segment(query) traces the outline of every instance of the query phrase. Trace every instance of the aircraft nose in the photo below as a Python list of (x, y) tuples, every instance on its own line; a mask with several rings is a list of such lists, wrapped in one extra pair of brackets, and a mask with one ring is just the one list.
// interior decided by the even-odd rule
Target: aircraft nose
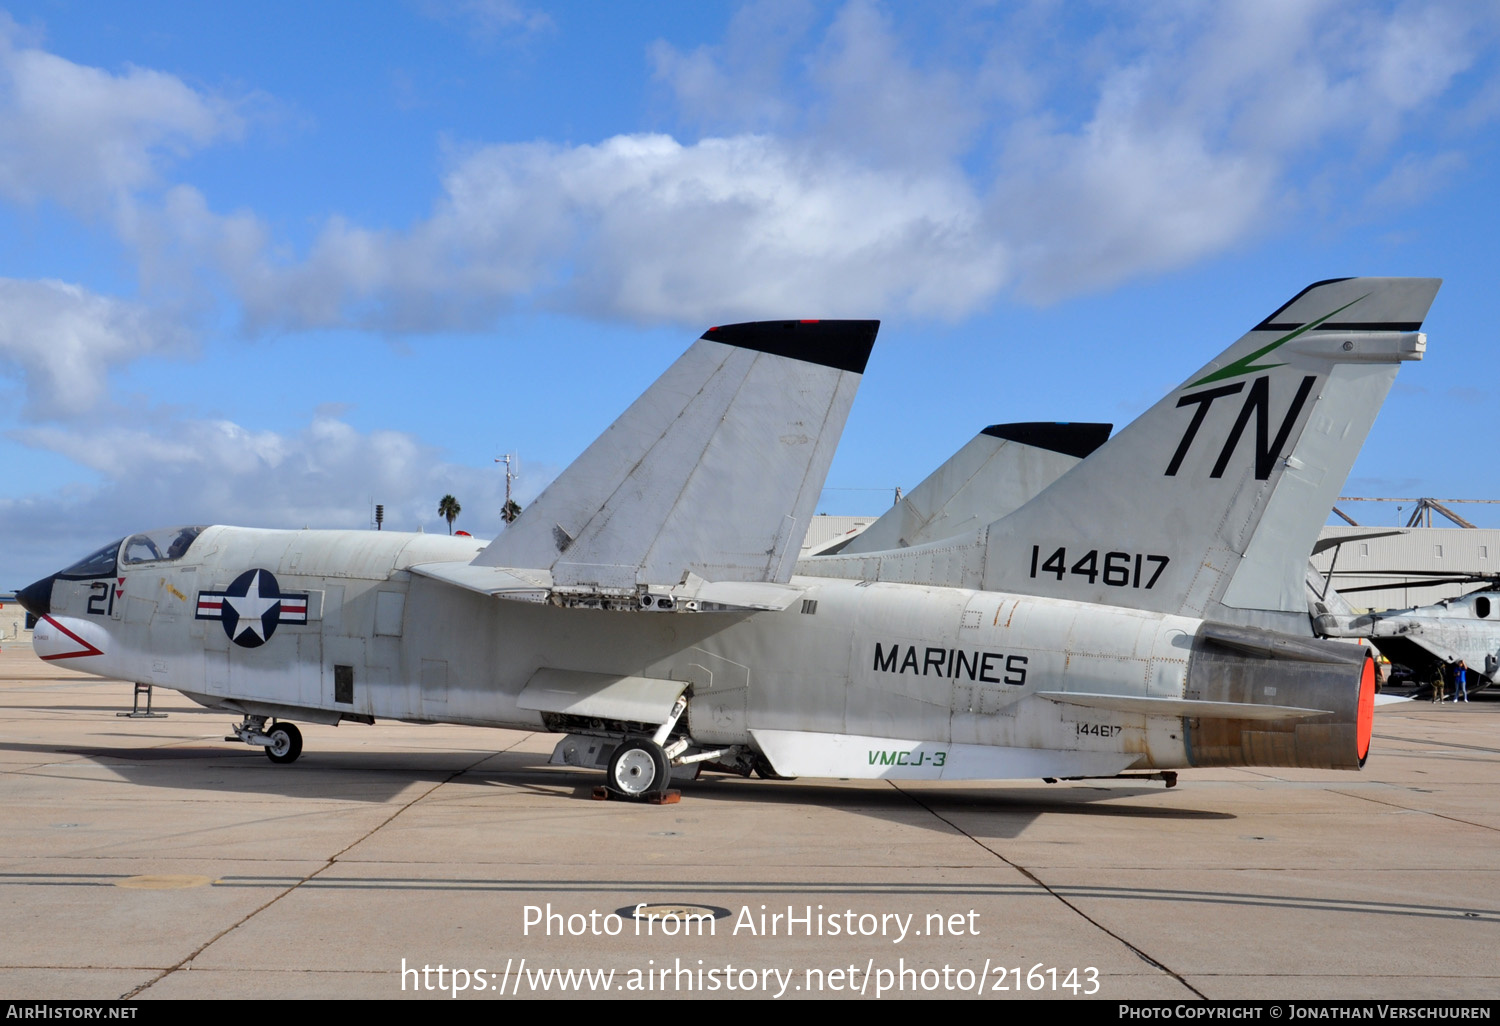
[(51, 575), (36, 582), (17, 592), (16, 599), (23, 608), (37, 617), (49, 616), (53, 585), (57, 575)]

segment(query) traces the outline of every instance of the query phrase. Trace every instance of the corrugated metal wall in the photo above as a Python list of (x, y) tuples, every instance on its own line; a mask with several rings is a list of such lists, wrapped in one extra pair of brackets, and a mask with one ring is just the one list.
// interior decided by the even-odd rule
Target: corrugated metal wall
[[(1448, 528), (1382, 528), (1339, 526), (1327, 526), (1321, 533), (1322, 542), (1339, 541), (1337, 550), (1330, 548), (1313, 557), (1314, 564), (1326, 574), (1332, 564), (1334, 585), (1356, 609), (1394, 609), (1427, 604), (1482, 588), (1482, 582), (1421, 586), (1424, 574), (1500, 574), (1500, 530)], [(1372, 585), (1389, 585), (1379, 591), (1349, 592), (1350, 588)], [(1369, 536), (1383, 530), (1398, 532), (1382, 537)]]

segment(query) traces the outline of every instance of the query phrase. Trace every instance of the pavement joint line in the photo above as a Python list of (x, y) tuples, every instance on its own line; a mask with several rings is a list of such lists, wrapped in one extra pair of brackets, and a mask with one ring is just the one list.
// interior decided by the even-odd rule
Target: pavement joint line
[(1477, 822), (1429, 809), (1414, 808), (1391, 801), (1384, 800), (1375, 794), (1353, 794), (1337, 789), (1330, 789), (1334, 792), (1348, 797), (1359, 798), (1384, 807), (1428, 816), (1449, 822), (1494, 832), (1499, 828), (1488, 824)]
[[(1050, 887), (1037, 881), (1029, 884), (891, 884), (877, 881), (863, 886), (843, 884), (848, 893), (898, 895), (1050, 897), (1066, 900), (1088, 898), (1124, 901), (1166, 901), (1274, 909), (1294, 909), (1446, 920), (1464, 918), (1486, 923), (1500, 922), (1500, 909), (1453, 905), (1439, 906), (1374, 901), (1351, 898), (1312, 898), (1301, 895), (1275, 895), (1166, 888), (1104, 886), (1085, 884)], [(437, 890), (461, 892), (477, 891), (522, 893), (548, 889), (584, 892), (633, 894), (656, 885), (651, 881), (576, 882), (560, 887), (556, 881), (542, 879), (494, 880), (490, 879), (329, 877), (238, 877), (230, 875), (215, 881), (215, 887), (271, 887), (288, 889), (301, 885), (347, 890)], [(695, 885), (702, 894), (739, 893), (748, 888), (788, 894), (822, 893), (829, 884), (827, 880), (796, 885), (773, 882), (722, 881)], [(110, 886), (109, 882), (78, 874), (80, 879), (66, 882), (24, 881), (27, 886)], [(1223, 870), (1229, 873), (1292, 873), (1298, 870), (1245, 867)], [(998, 854), (980, 844), (992, 861)]]
[(17, 963), (7, 963), (0, 966), (4, 970), (59, 970), (63, 971), (78, 970), (135, 971), (146, 971), (159, 970), (160, 966), (149, 965), (73, 964), (48, 964), (36, 965)]
[(1043, 881), (1029, 869), (1009, 859), (935, 810), (916, 794), (901, 787), (896, 780), (888, 780), (889, 785), (907, 797), (930, 814), (1000, 861), (1014, 869), (1091, 926), (1118, 942), (1142, 961), (1169, 976), (1199, 999), (1207, 1000), (1206, 996), (1186, 980), (1183, 976), (1090, 916), (1061, 893)]
[(304, 876), (207, 940), (175, 964), (164, 969), (151, 979), (122, 995), (119, 1000), (130, 1000), (174, 973), (180, 971), (212, 945), (248, 922), (264, 911), (335, 865), (340, 857), (391, 823), (403, 813), (442, 787), (473, 769), (486, 760), (512, 748), (531, 736), (527, 734), (506, 748), (486, 752), (472, 762), (457, 769), (399, 806), (388, 816), (330, 856), (322, 866)]
[(1383, 735), (1377, 734), (1373, 736), (1378, 740), (1403, 742), (1416, 745), (1433, 746), (1462, 749), (1500, 755), (1500, 748), (1428, 739), (1413, 738), (1393, 735)]
[[(1414, 971), (1409, 973), (1385, 972), (1382, 978), (1419, 981), (1450, 980), (1460, 984), (1485, 979), (1500, 979), (1500, 976), (1464, 975), (1442, 975), (1429, 972)], [(1348, 973), (1322, 973), (1282, 972), (1275, 975), (1277, 979), (1314, 980), (1339, 980), (1348, 978)], [(1265, 977), (1250, 973), (1229, 973), (1195, 972), (1191, 974), (1194, 978), (1217, 980), (1259, 980)], [(1359, 998), (1354, 1001), (1372, 1000), (1382, 1004), (1400, 1004), (1406, 998), (1368, 999)], [(1471, 1003), (1465, 999), (1454, 999), (1455, 1004)], [(1493, 1003), (1488, 998), (1473, 1003)], [(1310, 999), (1308, 1003), (1313, 1003), (1323, 999)]]

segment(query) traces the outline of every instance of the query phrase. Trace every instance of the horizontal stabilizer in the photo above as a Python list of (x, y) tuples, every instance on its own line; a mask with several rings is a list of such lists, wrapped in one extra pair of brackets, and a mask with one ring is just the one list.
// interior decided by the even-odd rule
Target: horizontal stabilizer
[(1202, 701), (1122, 695), (1061, 692), (1037, 692), (1035, 696), (1061, 703), (1122, 713), (1161, 717), (1213, 718), (1243, 720), (1274, 720), (1328, 715), (1331, 711), (1301, 707), (1229, 702)]
[(643, 587), (677, 585), (690, 573), (710, 582), (787, 582), (878, 329), (877, 321), (780, 321), (732, 325), (709, 330), (556, 479), (474, 562), (476, 566), (549, 570), (556, 588), (609, 595), (630, 594)]

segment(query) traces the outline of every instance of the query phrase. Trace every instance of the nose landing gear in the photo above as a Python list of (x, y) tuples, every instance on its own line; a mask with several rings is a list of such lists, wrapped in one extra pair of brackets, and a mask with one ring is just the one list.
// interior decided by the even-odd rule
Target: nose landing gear
[(278, 764), (287, 764), (295, 761), (302, 753), (303, 741), (299, 728), (288, 722), (275, 722), (270, 726), (266, 727), (267, 717), (247, 715), (239, 724), (232, 726), (233, 734), (225, 737), (225, 741), (240, 741), (249, 745), (263, 747), (269, 760)]

